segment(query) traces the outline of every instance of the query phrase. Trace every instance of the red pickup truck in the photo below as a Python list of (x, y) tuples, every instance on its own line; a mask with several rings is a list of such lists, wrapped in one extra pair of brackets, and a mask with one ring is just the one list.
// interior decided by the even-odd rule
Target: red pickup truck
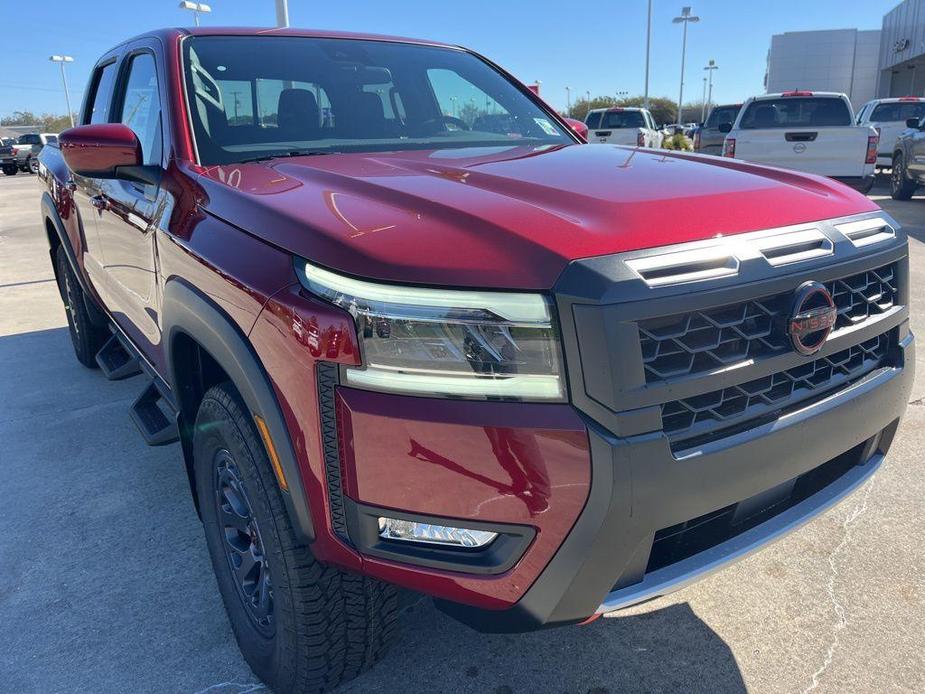
[(242, 652), (257, 675), (281, 692), (335, 687), (373, 664), (395, 638), (398, 586), (431, 595), (446, 612), (482, 630), (516, 631), (583, 622), (676, 590), (790, 532), (854, 490), (882, 464), (907, 401), (913, 376), (906, 235), (868, 198), (825, 178), (699, 155), (584, 143), (557, 113), (496, 65), (464, 48), (407, 39), (288, 30), (202, 28), (161, 30), (127, 41), (104, 55), (94, 67), (78, 126), (41, 152), (42, 216), (77, 358), (113, 380), (144, 373), (144, 386), (130, 413), (149, 445), (178, 441), (225, 605)]

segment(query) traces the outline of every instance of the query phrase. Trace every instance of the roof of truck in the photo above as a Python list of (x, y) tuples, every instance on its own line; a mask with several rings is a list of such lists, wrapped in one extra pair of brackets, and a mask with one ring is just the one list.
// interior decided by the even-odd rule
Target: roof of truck
[(451, 44), (428, 40), (396, 36), (302, 28), (250, 27), (235, 26), (219, 27), (177, 27), (156, 29), (127, 39), (118, 45), (153, 36), (163, 39), (170, 40), (185, 36), (281, 36), (364, 40), (398, 42), (450, 48), (460, 48)]

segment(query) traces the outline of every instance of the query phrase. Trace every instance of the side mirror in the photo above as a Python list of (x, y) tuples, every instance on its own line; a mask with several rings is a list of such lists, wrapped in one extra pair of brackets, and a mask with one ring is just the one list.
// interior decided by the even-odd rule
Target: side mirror
[(919, 124), (920, 122), (918, 118), (907, 118), (906, 121), (906, 126), (909, 128), (919, 129)]
[(585, 140), (587, 140), (589, 129), (585, 123), (579, 120), (570, 118), (565, 118), (566, 122), (573, 131)]
[(719, 124), (718, 128), (719, 132), (726, 134), (727, 133), (731, 132), (733, 125), (734, 124), (726, 122)]
[(141, 145), (135, 133), (125, 125), (116, 123), (107, 123), (81, 126), (66, 130), (59, 135), (59, 146), (66, 163), (75, 174), (88, 178), (109, 179), (119, 179), (155, 185), (160, 181), (161, 166), (144, 166)]

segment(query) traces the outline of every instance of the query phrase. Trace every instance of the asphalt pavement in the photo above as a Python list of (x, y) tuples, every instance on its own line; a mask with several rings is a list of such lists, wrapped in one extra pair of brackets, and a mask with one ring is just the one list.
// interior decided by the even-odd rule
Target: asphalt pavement
[[(178, 447), (146, 448), (129, 419), (128, 406), (143, 386), (140, 378), (114, 383), (79, 365), (73, 356), (39, 218), (40, 187), (33, 175), (0, 178), (0, 692), (247, 692), (264, 690), (238, 653), (217, 592), (199, 522), (192, 507)], [(842, 504), (774, 546), (686, 590), (594, 624), (522, 635), (481, 635), (453, 621), (423, 600), (403, 616), (404, 632), (382, 664), (344, 688), (343, 692), (595, 692), (858, 692), (925, 691), (925, 405), (925, 348), (919, 347), (918, 377), (909, 409), (887, 462), (873, 480)], [(911, 234), (913, 328), (925, 336), (925, 197), (898, 204), (875, 190), (874, 196)]]

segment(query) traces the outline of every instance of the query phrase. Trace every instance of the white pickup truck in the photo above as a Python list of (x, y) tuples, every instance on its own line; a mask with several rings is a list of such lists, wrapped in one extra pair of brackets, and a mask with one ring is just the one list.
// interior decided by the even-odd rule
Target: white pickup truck
[(720, 130), (726, 133), (723, 152), (724, 156), (826, 176), (839, 180), (864, 193), (873, 187), (879, 135), (875, 129), (866, 125), (855, 125), (850, 102), (844, 94), (825, 92), (791, 91), (753, 97), (746, 101), (733, 124), (722, 124)]
[(634, 107), (612, 107), (589, 110), (585, 122), (589, 130), (587, 138), (589, 143), (617, 144), (653, 148), (661, 148), (663, 136), (657, 127), (651, 114), (647, 109)]
[(903, 131), (907, 129), (907, 121), (911, 119), (919, 120), (925, 116), (925, 98), (912, 96), (876, 99), (864, 104), (858, 112), (856, 121), (858, 125), (866, 125), (874, 127), (880, 136), (879, 149), (876, 165), (882, 167), (891, 168), (893, 164), (893, 154), (896, 148), (897, 139)]

